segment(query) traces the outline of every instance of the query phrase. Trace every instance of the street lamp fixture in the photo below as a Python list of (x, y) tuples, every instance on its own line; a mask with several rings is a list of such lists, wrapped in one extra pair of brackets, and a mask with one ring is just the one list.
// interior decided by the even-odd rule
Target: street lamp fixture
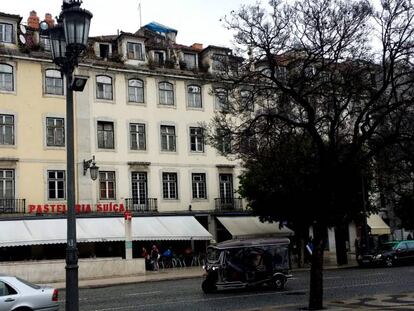
[(99, 168), (96, 164), (95, 160), (95, 156), (93, 156), (92, 159), (85, 161), (87, 160), (83, 160), (83, 175), (86, 175), (87, 170), (89, 169), (90, 171), (90, 175), (92, 180), (94, 181), (96, 180), (98, 176)]
[[(80, 8), (82, 0), (63, 0), (61, 12), (58, 19), (58, 24), (54, 27), (48, 30), (52, 49), (52, 55), (54, 63), (59, 67), (61, 72), (66, 78), (66, 108), (67, 130), (67, 235), (66, 264), (66, 311), (79, 311), (78, 264), (78, 254), (76, 237), (75, 188), (75, 181), (74, 174), (75, 170), (74, 149), (74, 116), (73, 91), (77, 91), (78, 81), (74, 85), (73, 73), (80, 57), (82, 56), (87, 47), (87, 43), (92, 15), (89, 11)], [(82, 89), (87, 81), (84, 78)], [(95, 173), (97, 177), (97, 166), (96, 169)]]

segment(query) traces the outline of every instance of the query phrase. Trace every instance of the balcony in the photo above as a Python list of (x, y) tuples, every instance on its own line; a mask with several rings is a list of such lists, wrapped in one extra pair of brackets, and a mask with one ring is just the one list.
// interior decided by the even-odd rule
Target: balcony
[(26, 200), (24, 199), (0, 199), (0, 214), (22, 214), (26, 213)]
[(138, 198), (126, 198), (125, 200), (126, 210), (132, 212), (142, 213), (147, 212), (157, 212), (158, 210), (158, 206), (157, 199), (155, 198), (148, 198), (144, 199)]
[(215, 198), (215, 210), (220, 212), (231, 211), (243, 211), (243, 207), (242, 200), (241, 198), (233, 198), (229, 197), (231, 198)]

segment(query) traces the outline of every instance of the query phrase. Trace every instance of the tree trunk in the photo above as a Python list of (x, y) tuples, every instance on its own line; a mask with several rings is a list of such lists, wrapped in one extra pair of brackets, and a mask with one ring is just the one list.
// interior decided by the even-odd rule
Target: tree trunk
[(326, 227), (316, 222), (313, 227), (313, 232), (314, 236), (313, 243), (313, 250), (311, 260), (311, 268), (310, 289), (309, 306), (309, 310), (319, 310), (323, 309), (323, 260), (324, 244)]

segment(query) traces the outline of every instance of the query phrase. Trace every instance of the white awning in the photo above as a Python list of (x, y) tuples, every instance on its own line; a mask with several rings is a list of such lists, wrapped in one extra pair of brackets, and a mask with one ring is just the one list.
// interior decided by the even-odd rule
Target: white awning
[(192, 216), (165, 216), (163, 217), (134, 217), (132, 220), (132, 239), (135, 240), (208, 240), (212, 239), (212, 235)]
[[(58, 244), (66, 243), (67, 239), (67, 221), (64, 217), (60, 219), (38, 219), (18, 220), (0, 221), (0, 247), (29, 245)], [(142, 240), (208, 240), (212, 239), (212, 235), (193, 217), (189, 216), (161, 216), (159, 217), (133, 217), (132, 222), (132, 239), (137, 241)], [(125, 227), (124, 218), (77, 218), (77, 242), (85, 242), (125, 241)]]
[(371, 215), (367, 218), (367, 223), (368, 225), (371, 229), (371, 234), (376, 235), (391, 234), (390, 228), (382, 219), (379, 215), (375, 214)]
[(294, 234), (294, 232), (285, 226), (286, 227), (279, 228), (279, 223), (267, 223), (269, 222), (262, 223), (258, 217), (253, 217), (217, 217), (218, 219), (234, 238), (249, 238), (253, 237), (276, 236), (290, 236)]

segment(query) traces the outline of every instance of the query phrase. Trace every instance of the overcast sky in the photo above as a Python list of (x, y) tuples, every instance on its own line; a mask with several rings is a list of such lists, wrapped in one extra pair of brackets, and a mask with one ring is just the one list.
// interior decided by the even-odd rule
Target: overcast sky
[[(196, 42), (205, 45), (215, 45), (231, 47), (231, 33), (223, 27), (220, 18), (244, 4), (254, 4), (258, 0), (84, 0), (82, 7), (91, 11), (93, 15), (90, 36), (116, 34), (118, 30), (129, 32), (135, 32), (140, 26), (139, 12), (138, 7), (141, 2), (142, 25), (155, 21), (178, 30), (177, 42), (186, 45), (190, 45)], [(12, 14), (17, 14), (23, 17), (23, 22), (26, 23), (30, 11), (35, 10), (42, 21), (45, 13), (51, 13), (53, 17), (60, 13), (61, 0), (42, 0), (38, 1), (28, 0), (1, 0), (0, 11)]]

